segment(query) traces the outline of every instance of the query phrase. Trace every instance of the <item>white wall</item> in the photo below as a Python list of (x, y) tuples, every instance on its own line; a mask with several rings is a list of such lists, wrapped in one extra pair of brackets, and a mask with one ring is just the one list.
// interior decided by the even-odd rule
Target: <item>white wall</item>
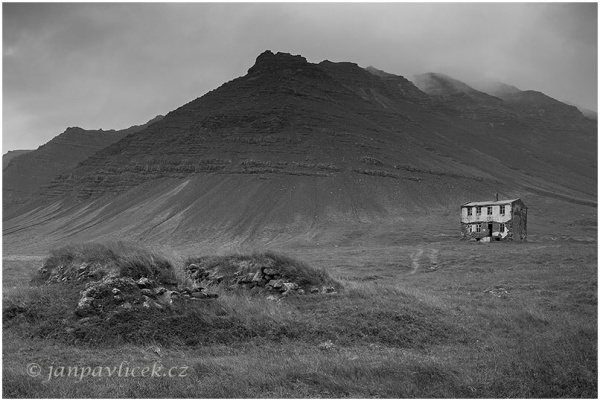
[(481, 215), (477, 215), (475, 206), (471, 207), (472, 215), (470, 216), (467, 215), (467, 207), (461, 207), (461, 221), (464, 223), (493, 222), (505, 223), (512, 219), (512, 210), (510, 203), (505, 205), (505, 214), (503, 215), (500, 214), (500, 205), (492, 205), (492, 214), (488, 216), (487, 207), (489, 206), (481, 206)]

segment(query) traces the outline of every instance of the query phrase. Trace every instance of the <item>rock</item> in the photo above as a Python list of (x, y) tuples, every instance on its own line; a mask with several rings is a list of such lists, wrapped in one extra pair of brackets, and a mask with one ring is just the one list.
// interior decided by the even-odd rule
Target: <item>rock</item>
[(323, 350), (328, 350), (334, 348), (334, 345), (332, 341), (330, 340), (328, 340), (324, 342), (319, 344), (318, 347)]
[(274, 275), (278, 274), (278, 271), (274, 269), (270, 268), (266, 268), (264, 269), (263, 270), (263, 274), (268, 275)]
[(276, 289), (281, 288), (283, 285), (283, 281), (281, 280), (270, 280), (267, 284), (267, 286), (270, 286)]
[(331, 286), (323, 286), (322, 291), (324, 293), (331, 293), (335, 292), (335, 288)]
[(199, 291), (198, 291), (191, 293), (191, 295), (194, 298), (206, 298), (207, 296), (208, 295), (204, 293)]
[(279, 301), (279, 300), (276, 296), (272, 295), (270, 295), (266, 297), (266, 301), (267, 300), (275, 302)]
[(152, 297), (152, 298), (155, 297), (155, 293), (151, 289), (145, 288), (141, 290), (140, 289), (141, 294), (145, 296)]
[(165, 305), (171, 305), (173, 302), (172, 296), (174, 292), (175, 291), (168, 291), (168, 290), (164, 292), (157, 296), (156, 301), (158, 304)]
[(92, 303), (94, 300), (94, 298), (90, 297), (82, 297), (79, 301), (77, 307), (78, 309), (82, 309), (86, 308), (91, 307)]
[(318, 293), (320, 292), (318, 288), (316, 287), (311, 287), (310, 289), (310, 293)]
[(160, 304), (146, 296), (144, 296), (144, 298), (143, 307), (147, 308), (151, 308), (164, 309), (164, 306)]
[(200, 265), (196, 264), (192, 264), (188, 265), (188, 270), (193, 271), (191, 272), (197, 271), (202, 269), (203, 270)]
[(305, 290), (300, 288), (300, 289), (297, 290), (297, 293), (300, 294), (305, 294)]
[(155, 286), (156, 285), (154, 281), (146, 277), (142, 277), (136, 281), (137, 286), (140, 288), (151, 288)]
[(263, 279), (263, 275), (261, 271), (259, 269), (254, 275), (251, 281), (254, 282), (259, 282)]
[(298, 284), (291, 282), (285, 282), (287, 283), (283, 283), (282, 286), (283, 290), (286, 292), (298, 289), (299, 288)]
[(120, 294), (122, 292), (117, 288), (113, 288), (112, 291), (113, 294), (116, 295)]
[(134, 307), (128, 302), (126, 302), (121, 305), (120, 304), (120, 308), (122, 308), (128, 310), (132, 309)]
[(162, 287), (158, 287), (154, 289), (154, 293), (157, 295), (161, 295), (168, 291), (166, 288)]

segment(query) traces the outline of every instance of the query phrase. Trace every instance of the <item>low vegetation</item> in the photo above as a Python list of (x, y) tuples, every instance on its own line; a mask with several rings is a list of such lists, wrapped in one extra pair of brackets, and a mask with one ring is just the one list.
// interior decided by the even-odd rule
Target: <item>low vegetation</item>
[[(53, 250), (43, 263), (45, 269), (64, 271), (69, 280), (48, 280), (48, 274), (36, 278), (34, 286), (5, 291), (3, 307), (4, 348), (3, 393), (4, 397), (90, 397), (313, 398), (318, 397), (383, 398), (597, 397), (597, 340), (595, 266), (595, 253), (584, 247), (558, 248), (503, 244), (494, 247), (454, 242), (436, 253), (436, 271), (427, 270), (425, 250), (419, 270), (403, 269), (403, 254), (410, 263), (411, 247), (363, 252), (358, 249), (337, 249), (328, 253), (306, 254), (311, 264), (274, 252), (212, 256), (172, 257), (128, 243), (72, 245)], [(164, 309), (134, 308), (109, 315), (90, 316), (83, 319), (73, 313), (86, 280), (72, 279), (82, 264), (112, 266), (110, 272), (164, 278), (162, 271), (180, 287), (191, 285), (183, 269), (193, 263), (224, 275), (235, 275), (243, 265), (249, 272), (255, 266), (268, 265), (307, 286), (335, 285), (335, 293), (309, 293), (275, 298), (218, 285), (212, 287), (218, 298), (181, 302)], [(92, 377), (51, 379), (47, 384), (48, 366), (117, 366), (125, 361), (132, 366), (186, 366), (186, 376), (175, 378)], [(24, 367), (32, 361), (43, 366), (45, 376), (29, 377)], [(327, 271), (313, 268), (312, 264), (329, 266)], [(499, 259), (512, 267), (497, 266)]]

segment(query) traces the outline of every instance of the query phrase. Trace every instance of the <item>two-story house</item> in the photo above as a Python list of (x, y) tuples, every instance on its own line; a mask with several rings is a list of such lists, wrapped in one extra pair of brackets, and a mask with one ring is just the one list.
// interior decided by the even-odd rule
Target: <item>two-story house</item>
[(519, 199), (513, 199), (511, 200), (503, 200), (475, 202), (470, 202), (461, 206), (461, 231), (463, 239), (469, 239), (487, 242), (493, 240), (526, 240), (527, 236), (527, 208), (523, 202)]

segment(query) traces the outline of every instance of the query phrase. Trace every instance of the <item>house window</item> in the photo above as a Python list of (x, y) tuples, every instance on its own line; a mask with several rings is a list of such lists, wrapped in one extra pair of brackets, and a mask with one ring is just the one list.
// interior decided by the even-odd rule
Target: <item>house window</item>
[(503, 223), (500, 224), (500, 229), (498, 230), (502, 233), (505, 232), (505, 224)]
[(467, 207), (467, 216), (471, 216), (472, 215), (472, 211), (471, 207)]
[(481, 224), (476, 224), (476, 232), (479, 232), (477, 233), (481, 232)]
[(468, 227), (468, 232), (471, 233), (473, 232), (473, 225), (469, 224)]
[(490, 206), (488, 207), (487, 208), (487, 213), (488, 215), (492, 215), (492, 207)]
[(503, 205), (501, 206), (500, 207), (500, 214), (503, 215), (505, 214), (505, 206)]
[(481, 206), (477, 206), (476, 209), (476, 214), (479, 215), (481, 214), (481, 211), (482, 207)]

